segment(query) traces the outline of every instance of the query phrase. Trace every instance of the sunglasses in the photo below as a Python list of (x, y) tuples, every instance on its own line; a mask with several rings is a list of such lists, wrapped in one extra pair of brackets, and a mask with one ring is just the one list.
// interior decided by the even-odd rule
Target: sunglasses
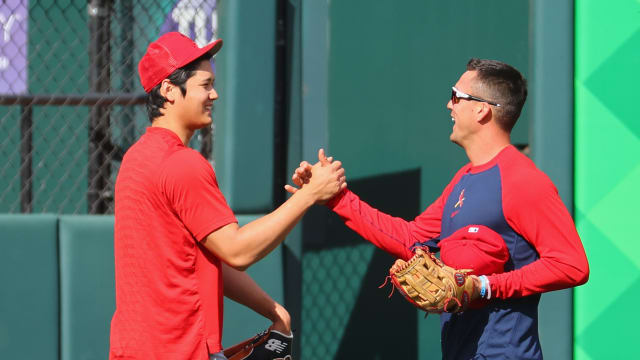
[(454, 87), (452, 87), (451, 100), (453, 104), (457, 104), (461, 99), (464, 100), (471, 100), (488, 103), (488, 104), (493, 105), (498, 107), (502, 106), (500, 104), (490, 101), (477, 97), (462, 92)]

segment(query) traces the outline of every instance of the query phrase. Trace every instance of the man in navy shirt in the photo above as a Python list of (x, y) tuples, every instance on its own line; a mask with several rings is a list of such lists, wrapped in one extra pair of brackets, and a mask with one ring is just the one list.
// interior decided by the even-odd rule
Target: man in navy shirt
[[(589, 273), (587, 258), (571, 217), (551, 180), (510, 143), (510, 133), (518, 118), (527, 96), (527, 84), (520, 72), (508, 64), (492, 60), (470, 59), (465, 71), (452, 89), (452, 95), (447, 105), (454, 123), (450, 139), (464, 149), (470, 161), (458, 171), (437, 200), (411, 222), (380, 212), (359, 199), (357, 195), (347, 189), (326, 204), (343, 219), (347, 225), (376, 246), (400, 258), (410, 259), (415, 244), (426, 243), (441, 251), (441, 260), (453, 268), (474, 269), (472, 277), (478, 292), (485, 286), (484, 299), (471, 309), (461, 313), (441, 315), (443, 359), (542, 359), (538, 331), (538, 305), (541, 293), (580, 285), (587, 281)], [(303, 187), (310, 177), (310, 164), (303, 162), (291, 178), (297, 186)], [(298, 189), (287, 184), (286, 189), (293, 193)]]

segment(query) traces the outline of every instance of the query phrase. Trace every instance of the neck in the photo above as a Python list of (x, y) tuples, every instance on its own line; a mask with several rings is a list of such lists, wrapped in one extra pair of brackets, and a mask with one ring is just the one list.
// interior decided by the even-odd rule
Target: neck
[(151, 127), (159, 127), (167, 129), (175, 133), (180, 139), (186, 147), (194, 133), (194, 131), (186, 128), (182, 126), (176, 121), (172, 121), (169, 117), (165, 116), (161, 116), (153, 120)]
[(510, 145), (510, 137), (507, 133), (502, 136), (488, 136), (484, 138), (477, 138), (477, 140), (471, 144), (467, 144), (464, 148), (471, 163), (474, 166), (482, 165), (490, 161), (505, 148)]

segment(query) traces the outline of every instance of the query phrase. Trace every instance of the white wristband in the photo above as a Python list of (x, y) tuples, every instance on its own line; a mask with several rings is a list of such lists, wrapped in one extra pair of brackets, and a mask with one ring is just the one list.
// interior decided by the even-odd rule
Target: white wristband
[(487, 295), (486, 299), (488, 300), (491, 299), (491, 288), (490, 283), (488, 277), (484, 276), (485, 280), (486, 278), (487, 290)]
[(487, 277), (488, 276), (483, 275), (478, 278), (481, 280), (482, 286), (481, 293), (481, 297), (487, 299), (487, 300), (491, 298), (491, 289), (489, 281)]

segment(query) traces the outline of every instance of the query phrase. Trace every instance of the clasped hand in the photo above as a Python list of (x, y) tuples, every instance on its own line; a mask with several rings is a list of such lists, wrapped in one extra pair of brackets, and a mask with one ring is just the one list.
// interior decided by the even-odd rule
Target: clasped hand
[(317, 203), (324, 203), (332, 198), (347, 187), (346, 179), (344, 170), (340, 161), (333, 161), (332, 157), (327, 158), (323, 149), (320, 149), (318, 153), (318, 162), (312, 165), (306, 161), (302, 161), (292, 176), (292, 181), (297, 187), (290, 185), (285, 185), (285, 190), (292, 194), (303, 189), (309, 189), (315, 196)]

